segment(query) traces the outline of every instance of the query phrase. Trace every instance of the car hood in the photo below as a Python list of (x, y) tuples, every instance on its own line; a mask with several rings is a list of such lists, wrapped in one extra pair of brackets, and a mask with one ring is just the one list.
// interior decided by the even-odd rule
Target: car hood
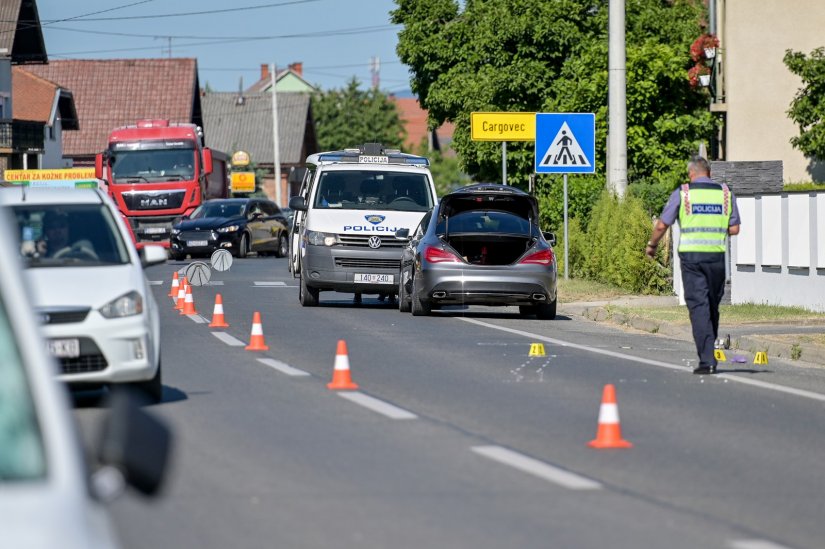
[(322, 209), (324, 210), (311, 211), (308, 228), (315, 231), (342, 234), (394, 234), (398, 229), (406, 228), (412, 231), (418, 225), (426, 212), (350, 210)]
[(96, 309), (106, 304), (110, 301), (132, 290), (139, 291), (144, 299), (148, 299), (144, 292), (145, 281), (142, 269), (130, 264), (122, 265), (86, 267), (51, 267), (27, 268), (26, 273), (32, 291), (35, 307), (84, 306), (89, 306)]
[(449, 217), (465, 211), (476, 210), (499, 210), (509, 212), (529, 220), (537, 225), (539, 218), (538, 202), (535, 197), (525, 193), (513, 194), (501, 191), (476, 191), (463, 192), (459, 191), (451, 193), (441, 198), (439, 205), (439, 217)]
[(183, 231), (188, 230), (207, 230), (214, 229), (234, 224), (245, 223), (245, 218), (241, 216), (229, 217), (231, 218), (221, 217), (211, 217), (183, 220), (175, 227)]

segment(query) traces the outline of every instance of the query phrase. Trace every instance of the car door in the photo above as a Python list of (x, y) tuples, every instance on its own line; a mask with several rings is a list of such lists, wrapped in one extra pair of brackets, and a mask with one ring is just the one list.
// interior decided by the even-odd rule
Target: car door
[[(289, 251), (290, 262), (289, 269), (295, 278), (299, 277), (300, 271), (300, 254), (303, 225), (306, 218), (307, 212), (295, 210), (290, 232)], [(299, 192), (299, 196), (303, 197), (308, 202), (315, 171), (312, 169), (307, 169), (304, 175)]]
[(274, 251), (277, 249), (279, 236), (285, 228), (285, 220), (283, 216), (275, 203), (271, 201), (262, 201), (260, 206), (264, 216), (261, 220), (262, 225), (261, 230), (261, 246), (270, 251)]
[(261, 201), (257, 200), (250, 201), (246, 216), (247, 218), (247, 229), (250, 235), (250, 251), (258, 251), (265, 246), (265, 224), (264, 219), (265, 215), (261, 206)]

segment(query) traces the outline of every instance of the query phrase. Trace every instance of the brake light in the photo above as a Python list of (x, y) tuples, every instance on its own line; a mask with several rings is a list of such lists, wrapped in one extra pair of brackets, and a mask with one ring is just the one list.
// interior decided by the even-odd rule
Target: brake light
[(551, 265), (554, 261), (554, 255), (552, 250), (547, 249), (535, 252), (523, 258), (519, 263), (524, 264), (530, 264)]
[(454, 262), (460, 262), (459, 258), (455, 255), (449, 252), (433, 246), (428, 246), (425, 251), (424, 256), (427, 262), (431, 263)]

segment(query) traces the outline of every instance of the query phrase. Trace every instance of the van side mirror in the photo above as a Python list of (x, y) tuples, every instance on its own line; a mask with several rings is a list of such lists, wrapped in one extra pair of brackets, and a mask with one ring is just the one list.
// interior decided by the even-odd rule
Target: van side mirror
[(306, 211), (307, 207), (306, 200), (301, 196), (295, 196), (290, 198), (288, 206), (292, 209), (298, 211)]
[(556, 244), (556, 237), (555, 233), (551, 232), (542, 232), (543, 236), (550, 246), (555, 246)]
[(400, 228), (402, 229), (398, 229), (395, 233), (395, 238), (398, 240), (404, 241), (408, 241), (410, 239), (409, 234), (409, 229), (407, 228)]

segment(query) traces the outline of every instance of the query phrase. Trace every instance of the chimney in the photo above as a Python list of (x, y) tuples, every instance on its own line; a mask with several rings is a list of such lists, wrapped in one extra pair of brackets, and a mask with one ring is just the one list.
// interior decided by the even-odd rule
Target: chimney
[(302, 62), (294, 62), (296, 63), (292, 63), (287, 67), (290, 69), (299, 76), (302, 76)]
[(261, 75), (260, 80), (269, 80), (270, 76), (269, 69), (269, 65), (262, 62), (261, 67)]

